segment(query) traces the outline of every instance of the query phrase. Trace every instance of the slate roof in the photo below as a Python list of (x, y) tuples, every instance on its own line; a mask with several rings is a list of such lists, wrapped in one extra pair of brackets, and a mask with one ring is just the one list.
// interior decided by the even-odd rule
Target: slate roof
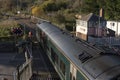
[[(92, 13), (89, 14), (85, 16), (83, 16), (82, 15), (81, 20), (88, 21), (98, 21), (99, 20), (99, 16), (96, 15)], [(104, 18), (100, 17), (100, 20), (102, 21), (106, 20)]]

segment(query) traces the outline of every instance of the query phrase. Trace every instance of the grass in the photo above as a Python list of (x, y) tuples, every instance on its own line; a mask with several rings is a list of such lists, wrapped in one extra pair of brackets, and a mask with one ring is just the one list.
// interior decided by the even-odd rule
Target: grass
[[(16, 35), (12, 34), (11, 29), (16, 27), (20, 27), (20, 26), (16, 21), (6, 20), (5, 21), (1, 21), (0, 24), (0, 41), (5, 41), (3, 42), (8, 41), (15, 41), (15, 36)], [(16, 36), (16, 40), (22, 39), (23, 36)]]
[(0, 24), (0, 37), (5, 37), (9, 36), (7, 37), (12, 36), (11, 33), (11, 28), (15, 27), (19, 27), (18, 23), (16, 21), (6, 20), (5, 21), (1, 21)]

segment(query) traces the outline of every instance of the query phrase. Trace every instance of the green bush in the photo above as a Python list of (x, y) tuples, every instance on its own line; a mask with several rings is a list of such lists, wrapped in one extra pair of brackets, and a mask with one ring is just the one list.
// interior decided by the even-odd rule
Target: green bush
[(4, 28), (0, 27), (0, 36), (10, 36), (10, 30), (11, 29), (7, 28), (2, 27)]

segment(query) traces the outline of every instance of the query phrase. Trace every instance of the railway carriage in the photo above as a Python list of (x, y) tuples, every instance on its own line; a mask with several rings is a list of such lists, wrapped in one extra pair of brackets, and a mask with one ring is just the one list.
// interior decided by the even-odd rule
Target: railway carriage
[(37, 26), (36, 36), (41, 45), (48, 56), (56, 71), (59, 75), (61, 79), (62, 80), (120, 80), (120, 56), (113, 52), (107, 52), (104, 50), (92, 45), (89, 43), (79, 39), (69, 34), (58, 28), (54, 25), (49, 22), (40, 22), (42, 23), (38, 23)]

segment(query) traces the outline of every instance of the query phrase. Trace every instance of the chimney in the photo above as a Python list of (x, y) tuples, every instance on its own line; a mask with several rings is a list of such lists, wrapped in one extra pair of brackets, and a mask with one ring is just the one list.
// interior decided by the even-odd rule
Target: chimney
[(99, 16), (104, 18), (104, 9), (102, 7), (99, 12)]
[(81, 19), (82, 16), (78, 14), (75, 15), (75, 16), (77, 19)]

